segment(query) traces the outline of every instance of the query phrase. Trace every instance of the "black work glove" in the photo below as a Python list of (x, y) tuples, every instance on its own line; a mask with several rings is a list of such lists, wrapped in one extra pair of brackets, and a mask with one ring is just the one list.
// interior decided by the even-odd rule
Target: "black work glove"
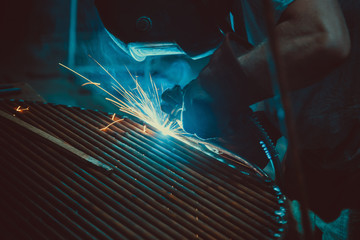
[(239, 56), (252, 48), (250, 44), (234, 35), (229, 34), (219, 49), (215, 52), (207, 66), (202, 70), (197, 79), (192, 81), (182, 89), (178, 85), (171, 89), (166, 90), (162, 95), (162, 110), (170, 115), (170, 120), (177, 118), (182, 120), (184, 130), (189, 133), (196, 133), (199, 137), (206, 138), (214, 137), (225, 134), (226, 129), (232, 115), (248, 110), (248, 106), (253, 102), (254, 89), (250, 89), (245, 75), (237, 61), (237, 56)]
[(269, 154), (269, 150), (273, 148), (272, 144), (263, 128), (248, 106), (272, 95), (271, 89), (266, 89), (248, 78), (238, 62), (237, 58), (248, 51), (252, 48), (249, 44), (233, 34), (228, 34), (224, 42), (220, 47), (213, 55), (209, 63), (201, 72), (198, 77), (183, 88), (179, 86), (166, 90), (162, 96), (163, 103), (162, 106), (163, 111), (170, 114), (171, 118), (177, 118), (182, 120), (184, 130), (189, 133), (193, 133), (202, 138), (211, 138), (211, 142), (224, 147), (263, 168), (267, 163)]
[(181, 119), (183, 100), (183, 91), (179, 85), (175, 85), (172, 89), (167, 89), (162, 93), (161, 98), (162, 99), (161, 106), (161, 110), (169, 115), (169, 119), (170, 121), (179, 120)]
[(171, 89), (167, 89), (162, 95), (162, 110), (169, 115), (169, 120), (173, 121), (173, 120), (177, 119), (182, 121), (184, 130), (188, 133), (195, 134), (202, 138), (208, 138), (217, 136), (221, 133), (219, 123), (221, 115), (223, 115), (219, 106), (203, 88), (199, 84), (198, 78), (192, 81), (182, 89), (178, 84)]
[[(182, 120), (184, 130), (188, 133), (195, 134), (199, 137), (205, 139), (211, 143), (225, 148), (262, 168), (266, 166), (269, 154), (275, 156), (272, 151), (273, 147), (266, 133), (249, 107), (244, 107), (239, 104), (238, 108), (232, 109), (219, 105), (201, 86), (198, 79), (192, 81), (183, 89), (177, 85), (171, 89), (167, 89), (162, 95), (162, 110), (169, 114), (169, 118), (173, 120), (177, 119)], [(263, 147), (266, 143), (266, 148)]]

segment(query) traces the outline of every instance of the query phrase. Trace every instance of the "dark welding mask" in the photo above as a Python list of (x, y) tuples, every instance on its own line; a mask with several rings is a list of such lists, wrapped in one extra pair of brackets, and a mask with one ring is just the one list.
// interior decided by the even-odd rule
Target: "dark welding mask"
[(229, 13), (232, 0), (223, 0), (221, 1), (211, 0), (129, 0), (125, 1), (119, 0), (94, 0), (102, 21), (111, 39), (124, 51), (138, 61), (144, 60), (147, 56), (166, 55), (185, 54), (194, 59), (198, 59), (212, 54), (222, 41), (225, 32), (229, 31), (229, 25), (226, 19)]

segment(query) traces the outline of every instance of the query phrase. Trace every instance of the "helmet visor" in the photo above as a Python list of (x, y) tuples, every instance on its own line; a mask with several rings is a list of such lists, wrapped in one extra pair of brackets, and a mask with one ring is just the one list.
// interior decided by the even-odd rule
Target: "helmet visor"
[[(187, 55), (176, 42), (144, 42), (146, 43), (138, 42), (133, 42), (126, 44), (117, 38), (105, 29), (105, 30), (110, 37), (115, 43), (121, 49), (130, 56), (137, 61), (143, 61), (149, 56), (156, 56), (177, 55)], [(204, 53), (194, 56), (190, 57), (194, 60), (206, 57), (212, 54), (216, 49), (212, 49)]]

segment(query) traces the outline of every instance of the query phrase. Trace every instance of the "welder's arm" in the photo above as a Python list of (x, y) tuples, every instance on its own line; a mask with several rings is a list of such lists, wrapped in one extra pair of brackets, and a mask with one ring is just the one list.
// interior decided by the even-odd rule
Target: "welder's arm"
[[(228, 34), (224, 42), (212, 57), (208, 65), (202, 70), (197, 79), (191, 82), (183, 91), (183, 110), (182, 114), (184, 127), (187, 132), (198, 133), (206, 137), (223, 135), (222, 129), (226, 129), (231, 122), (232, 115), (248, 111), (248, 106), (257, 102), (273, 96), (272, 86), (267, 61), (268, 42), (266, 41), (252, 49), (244, 44), (244, 41), (234, 34)], [(291, 90), (302, 88), (320, 80), (337, 66), (347, 57), (350, 47), (349, 36), (346, 25), (337, 0), (295, 0), (284, 12), (275, 29), (280, 47), (280, 54), (284, 61), (287, 78)]]
[[(275, 28), (276, 37), (279, 41), (280, 55), (283, 60), (286, 76), (290, 90), (296, 90), (310, 85), (321, 79), (344, 61), (350, 50), (350, 44), (349, 35), (344, 18), (337, 0), (295, 0), (283, 13)], [(268, 40), (244, 54), (238, 47), (241, 43), (236, 36), (228, 35), (226, 39), (220, 48), (218, 56), (214, 55), (209, 64), (202, 72), (199, 77), (202, 87), (212, 96), (224, 95), (224, 101), (235, 101), (240, 104), (249, 105), (273, 96), (266, 50), (270, 50)], [(230, 71), (235, 70), (230, 74), (226, 73), (222, 74), (222, 71)]]
[[(290, 90), (296, 90), (310, 85), (320, 80), (345, 60), (350, 50), (350, 42), (349, 35), (345, 21), (339, 5), (338, 0), (295, 0), (284, 12), (275, 29), (280, 48), (280, 55), (283, 59), (286, 75)], [(263, 99), (272, 95), (268, 66), (266, 60), (266, 52), (268, 48), (268, 42), (264, 42), (253, 50), (244, 55), (238, 56), (238, 61), (249, 81), (253, 81), (260, 86), (259, 90), (258, 97)]]

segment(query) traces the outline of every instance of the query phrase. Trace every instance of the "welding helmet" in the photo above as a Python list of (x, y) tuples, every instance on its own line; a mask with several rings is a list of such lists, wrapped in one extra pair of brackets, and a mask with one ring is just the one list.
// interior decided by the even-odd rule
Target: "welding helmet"
[(209, 0), (131, 0), (124, 1), (118, 0), (95, 0), (96, 7), (107, 32), (111, 38), (119, 47), (138, 61), (144, 60), (146, 56), (161, 55), (187, 54), (190, 58), (197, 59), (212, 54), (222, 41), (225, 32), (229, 31), (231, 28), (226, 20), (229, 13), (232, 0), (221, 0), (223, 1)]

